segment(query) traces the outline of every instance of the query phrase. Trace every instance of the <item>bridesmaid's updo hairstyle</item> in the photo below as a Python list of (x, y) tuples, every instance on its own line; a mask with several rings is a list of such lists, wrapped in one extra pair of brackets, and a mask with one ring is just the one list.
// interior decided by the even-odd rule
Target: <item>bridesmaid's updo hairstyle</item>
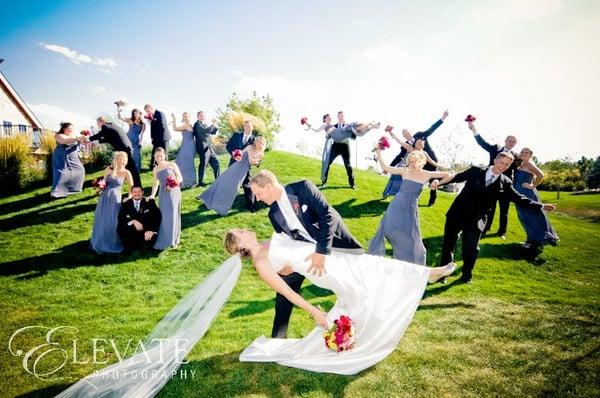
[(163, 154), (165, 157), (166, 160), (166, 152), (164, 148), (160, 147), (158, 147), (154, 152), (153, 157), (154, 157), (158, 154)]
[(239, 254), (242, 259), (250, 258), (250, 251), (246, 249), (239, 247), (239, 238), (235, 234), (235, 230), (230, 230), (226, 235), (224, 241), (224, 245), (227, 252), (232, 255)]
[(326, 113), (328, 114), (323, 115), (323, 119), (322, 117), (323, 123), (324, 123), (328, 116), (329, 118), (330, 114)]
[(72, 123), (68, 122), (62, 122), (61, 121), (59, 131), (58, 129), (57, 134), (64, 134), (67, 129), (71, 126), (72, 126)]

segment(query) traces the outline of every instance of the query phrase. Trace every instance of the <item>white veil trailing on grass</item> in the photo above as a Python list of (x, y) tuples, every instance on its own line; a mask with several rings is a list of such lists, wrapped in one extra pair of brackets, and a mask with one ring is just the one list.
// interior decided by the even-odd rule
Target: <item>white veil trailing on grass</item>
[(166, 315), (144, 341), (145, 350), (85, 377), (61, 393), (56, 397), (153, 397), (176, 374), (186, 355), (205, 333), (229, 297), (241, 273), (242, 263), (238, 255), (230, 257), (201, 282)]

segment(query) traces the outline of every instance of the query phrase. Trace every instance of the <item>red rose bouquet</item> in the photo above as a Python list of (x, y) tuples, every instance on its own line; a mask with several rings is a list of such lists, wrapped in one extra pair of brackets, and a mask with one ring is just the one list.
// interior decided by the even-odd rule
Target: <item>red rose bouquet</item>
[(302, 117), (300, 121), (301, 125), (306, 125), (308, 121), (308, 118), (306, 117)]
[(106, 187), (106, 182), (104, 178), (105, 177), (97, 177), (92, 183), (92, 187), (95, 188), (96, 192), (101, 194), (104, 190)]
[(354, 334), (355, 334), (354, 321), (349, 317), (341, 314), (340, 318), (334, 321), (334, 325), (327, 331), (323, 333), (323, 335), (327, 347), (337, 352), (346, 351), (352, 349), (355, 343)]
[(470, 114), (466, 116), (465, 121), (466, 122), (471, 122), (471, 123), (475, 121), (476, 119), (476, 117)]
[(375, 149), (372, 150), (372, 152), (375, 152), (376, 149), (383, 150), (390, 148), (390, 143), (387, 137), (383, 136), (379, 139)]
[(385, 132), (390, 133), (391, 133), (394, 127), (390, 125), (387, 125), (384, 130)]
[(91, 132), (88, 130), (83, 130), (79, 133), (83, 136), (84, 136), (88, 137), (91, 136)]
[(146, 119), (150, 121), (154, 120), (153, 119), (153, 115), (151, 113), (147, 113), (144, 117)]
[(232, 151), (231, 155), (234, 160), (239, 161), (241, 160), (243, 155), (242, 156), (242, 151), (238, 149)]
[(179, 184), (174, 176), (170, 175), (166, 177), (166, 186), (167, 190), (173, 189), (174, 188), (178, 186)]

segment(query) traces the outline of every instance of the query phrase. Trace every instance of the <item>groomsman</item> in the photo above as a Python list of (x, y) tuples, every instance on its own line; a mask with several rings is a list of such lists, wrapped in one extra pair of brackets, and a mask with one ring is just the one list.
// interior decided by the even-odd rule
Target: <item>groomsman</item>
[(472, 279), (472, 273), (479, 251), (479, 241), (482, 233), (485, 229), (491, 207), (495, 206), (496, 200), (501, 199), (514, 202), (519, 205), (537, 210), (542, 209), (548, 211), (554, 210), (555, 206), (534, 201), (519, 193), (514, 189), (511, 179), (503, 173), (510, 168), (515, 159), (510, 152), (500, 152), (494, 160), (493, 165), (485, 168), (473, 167), (461, 173), (449, 176), (441, 180), (438, 184), (465, 182), (465, 186), (450, 207), (446, 214), (446, 219), (440, 264), (447, 264), (454, 260), (454, 251), (459, 235), (462, 240), (462, 254), (463, 264), (461, 280), (465, 283), (470, 283)]
[(166, 116), (163, 111), (155, 110), (151, 104), (146, 104), (144, 107), (145, 112), (147, 113), (147, 117), (151, 119), (150, 123), (151, 133), (151, 139), (153, 147), (150, 162), (150, 169), (154, 168), (154, 154), (157, 148), (163, 148), (165, 152), (168, 161), (168, 142), (171, 138)]
[[(242, 150), (248, 146), (254, 144), (253, 125), (251, 121), (245, 120), (243, 127), (243, 131), (234, 133), (230, 138), (226, 146), (226, 148), (231, 157), (229, 163), (229, 167), (236, 161), (233, 156), (233, 152), (236, 150)], [(256, 211), (255, 200), (254, 195), (249, 187), (250, 176), (250, 172), (249, 170), (242, 184), (246, 203), (246, 208), (252, 212)]]
[[(337, 157), (341, 155), (345, 167), (348, 179), (349, 186), (353, 189), (355, 189), (355, 182), (353, 174), (353, 170), (351, 166), (350, 159), (350, 151), (349, 140), (341, 143), (332, 142), (331, 151), (328, 163), (325, 170), (324, 176), (324, 180), (322, 180), (322, 187), (327, 182), (328, 174), (330, 166)], [(344, 119), (344, 115), (343, 111), (339, 111), (337, 114), (338, 123), (333, 126), (336, 128), (341, 127), (345, 127), (347, 124)]]
[(118, 216), (118, 222), (117, 231), (123, 243), (125, 252), (130, 252), (136, 249), (147, 248), (152, 248), (157, 238), (162, 216), (154, 200), (143, 197), (143, 190), (140, 186), (134, 185), (131, 189), (132, 198), (123, 200)]
[(196, 145), (196, 151), (200, 158), (200, 162), (198, 168), (198, 186), (204, 186), (206, 185), (203, 180), (205, 171), (206, 170), (207, 160), (213, 171), (215, 180), (220, 175), (220, 165), (211, 144), (211, 135), (215, 135), (219, 129), (216, 126), (216, 119), (210, 127), (205, 121), (206, 117), (204, 111), (199, 111), (197, 114), (197, 120), (193, 127), (193, 132)]
[[(493, 164), (495, 159), (500, 152), (510, 152), (516, 160), (518, 158), (518, 154), (513, 149), (518, 141), (514, 135), (507, 136), (503, 147), (497, 144), (491, 145), (483, 139), (477, 131), (473, 122), (469, 122), (468, 127), (473, 133), (476, 141), (482, 148), (488, 152), (489, 156), (489, 165)], [(505, 239), (505, 235), (507, 231), (509, 206), (510, 206), (510, 201), (503, 197), (498, 199), (499, 208), (500, 210), (499, 217), (500, 225), (497, 234), (501, 239)], [(492, 225), (495, 213), (496, 204), (494, 203), (488, 216), (488, 223), (483, 233), (483, 235), (487, 234)], [(513, 162), (509, 168), (504, 171), (504, 173), (511, 181), (514, 180), (514, 173), (517, 167), (517, 162)]]
[(102, 116), (97, 118), (97, 125), (100, 129), (98, 133), (89, 137), (89, 141), (98, 141), (101, 143), (107, 143), (111, 145), (115, 151), (122, 151), (127, 153), (128, 159), (126, 169), (131, 172), (134, 184), (141, 186), (141, 181), (140, 176), (132, 155), (132, 145), (126, 133), (120, 127), (109, 122), (107, 118)]
[[(429, 144), (428, 139), (443, 123), (449, 114), (447, 110), (443, 112), (442, 117), (426, 130), (418, 132), (413, 135), (407, 130), (403, 129), (402, 133), (404, 138), (408, 144), (414, 147), (415, 142), (420, 139), (424, 140), (424, 146), (423, 150), (427, 153), (434, 162), (438, 161), (437, 156)], [(390, 165), (395, 168), (404, 159), (407, 154), (406, 148), (402, 147), (400, 152), (392, 161)], [(430, 189), (430, 196), (428, 205), (431, 206), (435, 203), (437, 196), (437, 190), (433, 189)], [(435, 171), (436, 167), (427, 162), (422, 169), (430, 171)], [(399, 142), (399, 138), (392, 134), (392, 138)]]
[[(311, 242), (315, 243), (315, 252), (305, 259), (311, 261), (311, 265), (308, 271), (321, 275), (325, 272), (325, 256), (330, 254), (333, 249), (337, 250), (361, 254), (363, 250), (360, 244), (352, 235), (337, 211), (327, 203), (326, 199), (314, 184), (308, 180), (303, 180), (283, 186), (279, 183), (275, 175), (270, 170), (262, 170), (250, 181), (250, 186), (257, 199), (270, 206), (269, 218), (274, 229), (277, 233), (284, 233), (296, 240)], [(278, 293), (276, 297), (275, 308), (275, 317), (272, 330), (272, 338), (286, 338), (289, 321), (293, 306), (284, 296)], [(295, 292), (299, 293), (305, 276), (285, 269), (279, 273), (282, 278)]]

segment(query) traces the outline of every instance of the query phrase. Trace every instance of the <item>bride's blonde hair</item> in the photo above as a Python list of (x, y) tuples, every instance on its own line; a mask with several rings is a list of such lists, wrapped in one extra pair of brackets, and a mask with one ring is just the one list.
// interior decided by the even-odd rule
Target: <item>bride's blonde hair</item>
[(247, 249), (239, 247), (239, 238), (234, 233), (239, 230), (235, 229), (227, 232), (224, 239), (224, 246), (227, 252), (232, 255), (239, 254), (242, 259), (250, 258), (251, 252)]

